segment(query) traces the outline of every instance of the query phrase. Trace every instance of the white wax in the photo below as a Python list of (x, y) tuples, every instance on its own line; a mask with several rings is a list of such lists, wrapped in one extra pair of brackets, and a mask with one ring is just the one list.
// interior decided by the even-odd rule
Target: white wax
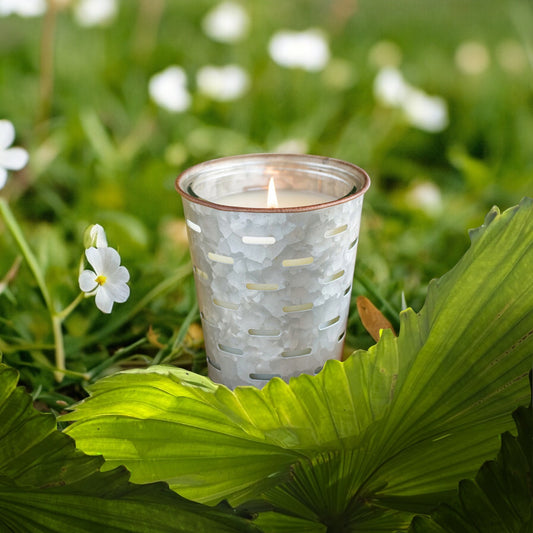
[[(312, 191), (285, 189), (281, 189), (276, 191), (279, 208), (284, 208), (313, 205), (333, 201), (337, 199), (336, 197), (323, 193)], [(216, 203), (229, 206), (259, 208), (267, 208), (267, 190), (259, 189), (261, 190), (251, 190), (233, 194), (222, 197), (215, 200)]]

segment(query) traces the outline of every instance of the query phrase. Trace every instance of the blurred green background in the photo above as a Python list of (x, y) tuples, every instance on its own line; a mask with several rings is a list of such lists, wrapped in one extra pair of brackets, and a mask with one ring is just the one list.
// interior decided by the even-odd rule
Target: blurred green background
[[(219, 42), (205, 33), (204, 18), (220, 3), (206, 0), (120, 0), (110, 20), (88, 26), (76, 19), (76, 2), (54, 0), (43, 15), (29, 18), (15, 14), (0, 17), (0, 117), (12, 121), (17, 131), (16, 145), (29, 149), (31, 162), (23, 171), (12, 173), (1, 195), (8, 199), (39, 259), (59, 309), (76, 297), (78, 265), (83, 251), (83, 231), (92, 222), (104, 225), (110, 245), (118, 249), (131, 274), (131, 299), (104, 317), (89, 300), (82, 303), (66, 322), (67, 367), (96, 379), (118, 368), (164, 360), (203, 371), (203, 353), (197, 328), (186, 334), (189, 323), (197, 321), (192, 276), (183, 276), (156, 294), (151, 292), (189, 260), (180, 199), (173, 186), (176, 175), (190, 165), (219, 156), (288, 149), (341, 158), (366, 168), (373, 182), (365, 201), (353, 296), (367, 294), (395, 325), (403, 301), (420, 310), (429, 281), (450, 269), (469, 246), (467, 229), (479, 226), (493, 204), (505, 210), (533, 191), (533, 6), (529, 0), (449, 0), (441, 3), (434, 0), (293, 0), (289, 2), (237, 1), (249, 18), (248, 32), (234, 42)], [(0, 349), (6, 362), (21, 369), (26, 384), (47, 404), (81, 395), (81, 379), (71, 375), (57, 385), (45, 361), (52, 361), (50, 325), (41, 297), (25, 265), (0, 296)], [(432, 132), (412, 124), (401, 108), (376, 98), (376, 77), (386, 68), (402, 75), (405, 82), (444, 103), (448, 123)], [(269, 41), (279, 30), (302, 31), (319, 28), (330, 51), (329, 62), (314, 71), (280, 66), (269, 54)], [(237, 64), (249, 75), (249, 88), (235, 100), (221, 101), (200, 92), (196, 76), (203, 66)], [(149, 80), (173, 64), (184, 69), (191, 106), (179, 113), (159, 106), (149, 94)], [(16, 259), (18, 251), (8, 232), (0, 225), (0, 280)], [(347, 340), (351, 349), (373, 344), (353, 308)]]

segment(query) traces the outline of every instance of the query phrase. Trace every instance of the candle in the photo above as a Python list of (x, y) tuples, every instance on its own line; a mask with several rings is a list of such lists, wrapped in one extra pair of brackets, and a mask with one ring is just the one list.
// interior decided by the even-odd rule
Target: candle
[(318, 156), (282, 154), (249, 154), (204, 162), (183, 172), (176, 182), (178, 191), (182, 196), (205, 344), (209, 377), (230, 387), (245, 385), (262, 386), (276, 375), (285, 380), (302, 373), (317, 374), (328, 359), (339, 359), (342, 354), (350, 302), (363, 196), (369, 186), (369, 178), (363, 170), (347, 162)]
[(268, 189), (251, 189), (218, 198), (215, 203), (228, 206), (255, 208), (289, 208), (293, 207), (315, 205), (330, 202), (338, 199), (331, 195), (319, 192), (295, 189), (276, 189), (274, 179), (270, 178)]

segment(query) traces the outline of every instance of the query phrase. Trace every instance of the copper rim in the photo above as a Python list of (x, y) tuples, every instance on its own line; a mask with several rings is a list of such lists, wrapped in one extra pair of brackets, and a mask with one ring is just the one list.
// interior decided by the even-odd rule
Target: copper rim
[[(213, 159), (198, 164), (191, 167), (179, 174), (175, 181), (175, 187), (178, 193), (189, 201), (198, 204), (218, 210), (240, 212), (281, 213), (311, 211), (331, 207), (343, 203), (351, 201), (356, 198), (364, 195), (370, 186), (370, 178), (365, 170), (351, 163), (335, 158), (313, 155), (303, 154), (269, 153), (253, 153)], [(218, 163), (237, 161), (246, 159), (275, 158), (281, 157), (295, 160), (319, 162), (324, 165), (330, 164), (348, 169), (353, 173), (361, 175), (364, 179), (363, 186), (354, 192), (335, 200), (323, 203), (301, 206), (278, 208), (263, 208), (232, 206), (220, 204), (198, 197), (192, 196), (182, 188), (181, 183), (192, 173), (198, 173)]]

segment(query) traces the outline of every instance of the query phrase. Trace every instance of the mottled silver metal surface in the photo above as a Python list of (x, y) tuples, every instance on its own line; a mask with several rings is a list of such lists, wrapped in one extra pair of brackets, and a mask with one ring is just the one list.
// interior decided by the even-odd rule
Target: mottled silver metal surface
[[(184, 196), (183, 201), (202, 323), (210, 378), (232, 388), (238, 385), (252, 385), (261, 387), (275, 375), (287, 380), (302, 373), (314, 374), (320, 370), (327, 359), (341, 357), (346, 329), (359, 231), (363, 196), (360, 191), (347, 201), (305, 210), (229, 210), (199, 203)], [(368, 176), (363, 186), (363, 176), (359, 175), (354, 178), (359, 190), (368, 188)]]

